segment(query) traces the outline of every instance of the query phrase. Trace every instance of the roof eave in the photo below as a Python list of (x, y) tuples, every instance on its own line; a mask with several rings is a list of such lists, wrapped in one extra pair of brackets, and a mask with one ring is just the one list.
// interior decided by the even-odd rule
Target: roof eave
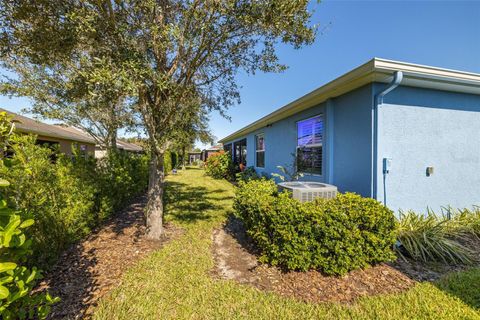
[(480, 94), (480, 74), (408, 63), (388, 60), (379, 58), (375, 58), (313, 91), (250, 124), (220, 140), (219, 143), (224, 143), (234, 141), (251, 132), (257, 130), (291, 115), (319, 104), (327, 100), (338, 96), (372, 82), (389, 82), (392, 76), (395, 71), (402, 71), (404, 75), (403, 85), (407, 85), (440, 90), (445, 90), (477, 94)]

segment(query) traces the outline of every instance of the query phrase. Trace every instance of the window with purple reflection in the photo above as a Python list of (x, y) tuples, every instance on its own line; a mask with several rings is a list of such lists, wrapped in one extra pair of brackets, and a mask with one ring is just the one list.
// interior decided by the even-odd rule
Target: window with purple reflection
[(300, 146), (313, 145), (317, 145), (322, 144), (323, 122), (322, 116), (317, 116), (312, 118), (297, 122), (297, 145)]
[(297, 122), (297, 144), (296, 163), (298, 172), (322, 175), (322, 163), (323, 162), (322, 155), (323, 129), (323, 119), (322, 114), (308, 119)]

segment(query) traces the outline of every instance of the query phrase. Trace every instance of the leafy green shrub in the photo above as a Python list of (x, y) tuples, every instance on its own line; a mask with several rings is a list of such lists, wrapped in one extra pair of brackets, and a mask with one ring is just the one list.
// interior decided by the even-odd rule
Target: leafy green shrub
[(52, 153), (50, 149), (35, 144), (35, 137), (24, 135), (12, 135), (8, 148), (13, 151), (13, 157), (0, 160), (0, 175), (10, 181), (16, 182), (4, 192), (8, 202), (21, 213), (23, 219), (33, 219), (37, 222), (27, 232), (27, 236), (32, 238), (32, 254), (28, 262), (46, 269), (67, 246), (88, 234), (93, 228), (135, 196), (146, 189), (148, 181), (148, 162), (147, 157), (120, 153), (98, 160), (91, 158), (75, 157), (71, 158), (61, 154), (57, 155), (56, 163), (51, 160)]
[(401, 256), (407, 256), (415, 260), (426, 262), (463, 263), (470, 263), (473, 259), (473, 253), (468, 247), (462, 244), (468, 239), (468, 235), (475, 234), (475, 226), (480, 222), (477, 220), (480, 216), (464, 211), (450, 219), (444, 216), (438, 216), (431, 212), (426, 215), (421, 215), (411, 211), (405, 213), (401, 211), (398, 223), (398, 239), (401, 245), (397, 250)]
[(172, 157), (171, 152), (167, 150), (164, 154), (164, 171), (165, 175), (166, 175), (170, 174), (173, 168), (172, 163)]
[(261, 260), (291, 270), (319, 269), (328, 275), (342, 275), (352, 270), (373, 264), (394, 259), (393, 246), (395, 242), (395, 219), (392, 211), (373, 199), (361, 197), (352, 193), (340, 194), (334, 199), (317, 199), (316, 201), (303, 204), (294, 199), (286, 192), (278, 193), (275, 183), (270, 180), (262, 179), (239, 183), (234, 202), (234, 208), (238, 216), (243, 220), (248, 233), (262, 252)]
[(247, 167), (244, 171), (236, 173), (236, 180), (239, 181), (246, 181), (260, 179), (260, 177), (253, 166), (249, 166), (251, 167)]
[[(24, 266), (31, 251), (30, 247), (32, 242), (23, 232), (34, 224), (34, 219), (22, 219), (18, 211), (8, 205), (6, 199), (4, 189), (11, 184), (6, 180), (2, 178), (0, 181), (0, 223), (0, 317), (3, 319), (17, 319), (34, 318), (45, 319), (49, 312), (51, 305), (59, 300), (56, 298), (52, 298), (47, 292), (37, 293), (31, 293), (37, 281), (41, 276), (36, 267), (28, 268)], [(9, 118), (5, 112), (0, 112), (0, 149), (2, 152), (6, 151), (12, 137), (12, 126)]]
[[(46, 318), (52, 305), (60, 299), (58, 298), (53, 298), (46, 292), (31, 294), (37, 282), (41, 277), (40, 272), (34, 267), (30, 269), (23, 266), (30, 251), (31, 240), (27, 240), (26, 236), (23, 231), (35, 223), (33, 219), (22, 220), (14, 209), (8, 207), (5, 200), (1, 200), (0, 205), (0, 316), (4, 319)], [(2, 184), (5, 185), (5, 180), (2, 180)]]
[(176, 152), (172, 152), (170, 153), (171, 157), (172, 169), (178, 168), (179, 162), (179, 157), (177, 153)]
[(221, 179), (223, 178), (228, 179), (232, 179), (233, 174), (233, 166), (230, 154), (222, 150), (218, 152), (211, 154), (207, 159), (205, 163), (206, 174), (216, 179)]

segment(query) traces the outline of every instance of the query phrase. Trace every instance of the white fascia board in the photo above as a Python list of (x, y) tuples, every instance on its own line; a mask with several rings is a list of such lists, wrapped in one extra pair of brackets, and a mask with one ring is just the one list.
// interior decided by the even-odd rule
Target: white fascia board
[(303, 110), (307, 109), (324, 102), (329, 99), (336, 97), (372, 82), (382, 82), (387, 83), (391, 81), (395, 71), (402, 71), (404, 75), (403, 85), (426, 88), (441, 90), (476, 94), (480, 94), (480, 74), (408, 63), (377, 58), (375, 58), (343, 75), (294, 101), (248, 125), (226, 137), (218, 141), (222, 143), (233, 141), (251, 132), (259, 129)]

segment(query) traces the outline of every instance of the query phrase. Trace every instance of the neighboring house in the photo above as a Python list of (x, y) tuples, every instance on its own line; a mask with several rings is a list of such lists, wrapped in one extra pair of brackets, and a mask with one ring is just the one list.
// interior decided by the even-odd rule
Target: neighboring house
[(248, 166), (254, 166), (258, 172), (272, 173), (278, 172), (277, 165), (289, 166), (296, 160), (299, 170), (305, 173), (303, 180), (321, 181), (335, 185), (343, 192), (349, 191), (381, 201), (394, 210), (409, 209), (425, 212), (427, 207), (438, 211), (445, 207), (462, 208), (480, 204), (480, 74), (438, 68), (376, 58), (228, 136), (219, 141), (230, 151), (236, 164), (244, 162)]
[[(123, 151), (133, 153), (143, 153), (144, 151), (142, 147), (136, 144), (127, 142), (120, 140), (117, 139), (117, 149)], [(95, 158), (102, 158), (106, 156), (107, 152), (104, 146), (97, 144), (95, 150)]]
[[(59, 151), (71, 156), (73, 148), (77, 148), (82, 153), (100, 158), (105, 156), (106, 152), (104, 148), (98, 144), (89, 134), (80, 129), (68, 126), (62, 124), (54, 125), (47, 124), (0, 108), (0, 111), (4, 111), (13, 117), (17, 132), (37, 135), (37, 144), (48, 145), (52, 147), (58, 145)], [(143, 149), (140, 145), (117, 140), (117, 149), (133, 153), (142, 153)]]
[(188, 152), (188, 154), (189, 164), (191, 165), (200, 160), (202, 152), (195, 152), (191, 151), (193, 152)]
[(205, 162), (211, 154), (213, 154), (222, 150), (223, 148), (221, 144), (217, 144), (219, 145), (215, 145), (201, 151), (200, 159)]
[[(117, 149), (123, 151), (133, 153), (143, 153), (143, 148), (136, 144), (127, 142), (117, 139)], [(55, 125), (55, 126), (75, 134), (80, 135), (88, 139), (94, 139), (90, 135), (81, 129), (66, 125), (62, 124)], [(106, 155), (106, 151), (105, 147), (97, 142), (95, 146), (94, 155), (96, 159), (102, 158)]]
[(46, 124), (30, 118), (10, 112), (1, 108), (0, 111), (6, 112), (13, 117), (17, 133), (18, 132), (28, 134), (33, 134), (37, 136), (37, 144), (52, 146), (58, 146), (59, 151), (71, 156), (73, 148), (78, 148), (79, 152), (93, 156), (95, 151), (95, 140), (88, 136), (67, 130), (59, 126)]

